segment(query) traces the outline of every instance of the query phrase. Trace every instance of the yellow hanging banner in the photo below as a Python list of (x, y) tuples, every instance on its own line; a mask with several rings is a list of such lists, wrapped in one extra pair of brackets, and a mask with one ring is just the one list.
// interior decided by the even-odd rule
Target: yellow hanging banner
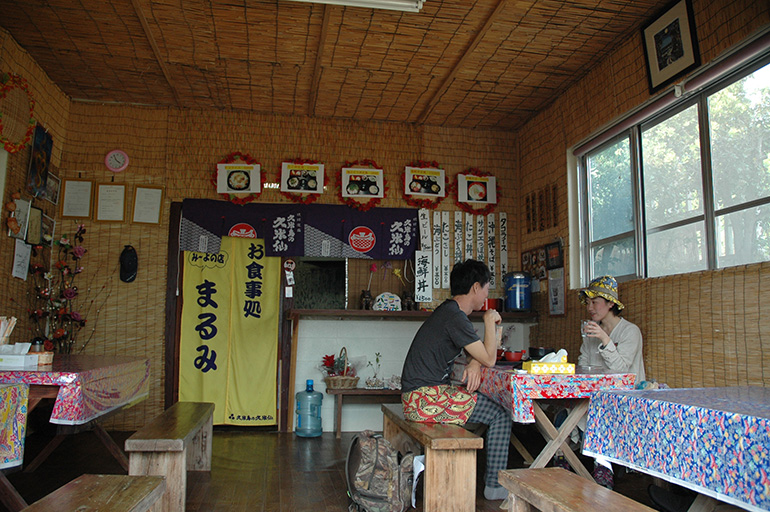
[(280, 257), (265, 257), (264, 240), (223, 237), (219, 254), (185, 252), (179, 390), (180, 401), (215, 402), (214, 424), (247, 425), (276, 425), (277, 364), (280, 286)]

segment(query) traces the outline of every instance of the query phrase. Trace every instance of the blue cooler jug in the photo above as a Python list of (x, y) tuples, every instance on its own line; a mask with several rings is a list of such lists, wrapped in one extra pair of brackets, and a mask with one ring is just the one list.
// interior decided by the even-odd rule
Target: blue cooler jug
[(306, 390), (301, 392), (296, 393), (296, 410), (297, 416), (295, 434), (301, 437), (317, 437), (322, 435), (322, 426), (321, 409), (323, 397), (322, 393), (314, 391), (313, 386), (314, 382), (311, 378), (306, 381)]
[(529, 310), (531, 307), (531, 275), (527, 272), (520, 271), (506, 274), (503, 279), (506, 293), (506, 310), (513, 311)]

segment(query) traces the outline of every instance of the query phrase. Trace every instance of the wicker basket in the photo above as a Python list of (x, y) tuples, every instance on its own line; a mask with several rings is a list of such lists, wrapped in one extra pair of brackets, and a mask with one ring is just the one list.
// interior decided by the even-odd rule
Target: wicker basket
[(327, 389), (351, 389), (356, 388), (360, 377), (347, 376), (348, 366), (348, 360), (346, 348), (344, 346), (340, 352), (339, 358), (344, 358), (344, 375), (325, 377), (324, 379)]

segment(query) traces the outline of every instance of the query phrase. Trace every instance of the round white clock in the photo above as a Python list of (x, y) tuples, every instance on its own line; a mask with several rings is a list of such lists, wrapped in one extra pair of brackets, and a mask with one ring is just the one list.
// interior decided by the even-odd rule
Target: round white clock
[(105, 164), (110, 171), (115, 172), (120, 172), (124, 170), (128, 167), (129, 163), (129, 157), (124, 151), (116, 149), (108, 152), (105, 158)]

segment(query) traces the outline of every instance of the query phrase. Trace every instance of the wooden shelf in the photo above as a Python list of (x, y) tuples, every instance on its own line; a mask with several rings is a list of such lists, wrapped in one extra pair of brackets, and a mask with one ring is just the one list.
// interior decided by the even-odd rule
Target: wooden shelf
[[(340, 310), (318, 309), (292, 309), (285, 312), (286, 316), (293, 319), (302, 318), (328, 318), (351, 319), (382, 319), (405, 320), (417, 320), (421, 321), (427, 319), (433, 311), (383, 311), (361, 310)], [(515, 312), (500, 312), (501, 316), (504, 322), (534, 323), (537, 322), (537, 313), (534, 311), (519, 311)], [(473, 312), (470, 316), (471, 320), (480, 321), (483, 317), (484, 312)]]

